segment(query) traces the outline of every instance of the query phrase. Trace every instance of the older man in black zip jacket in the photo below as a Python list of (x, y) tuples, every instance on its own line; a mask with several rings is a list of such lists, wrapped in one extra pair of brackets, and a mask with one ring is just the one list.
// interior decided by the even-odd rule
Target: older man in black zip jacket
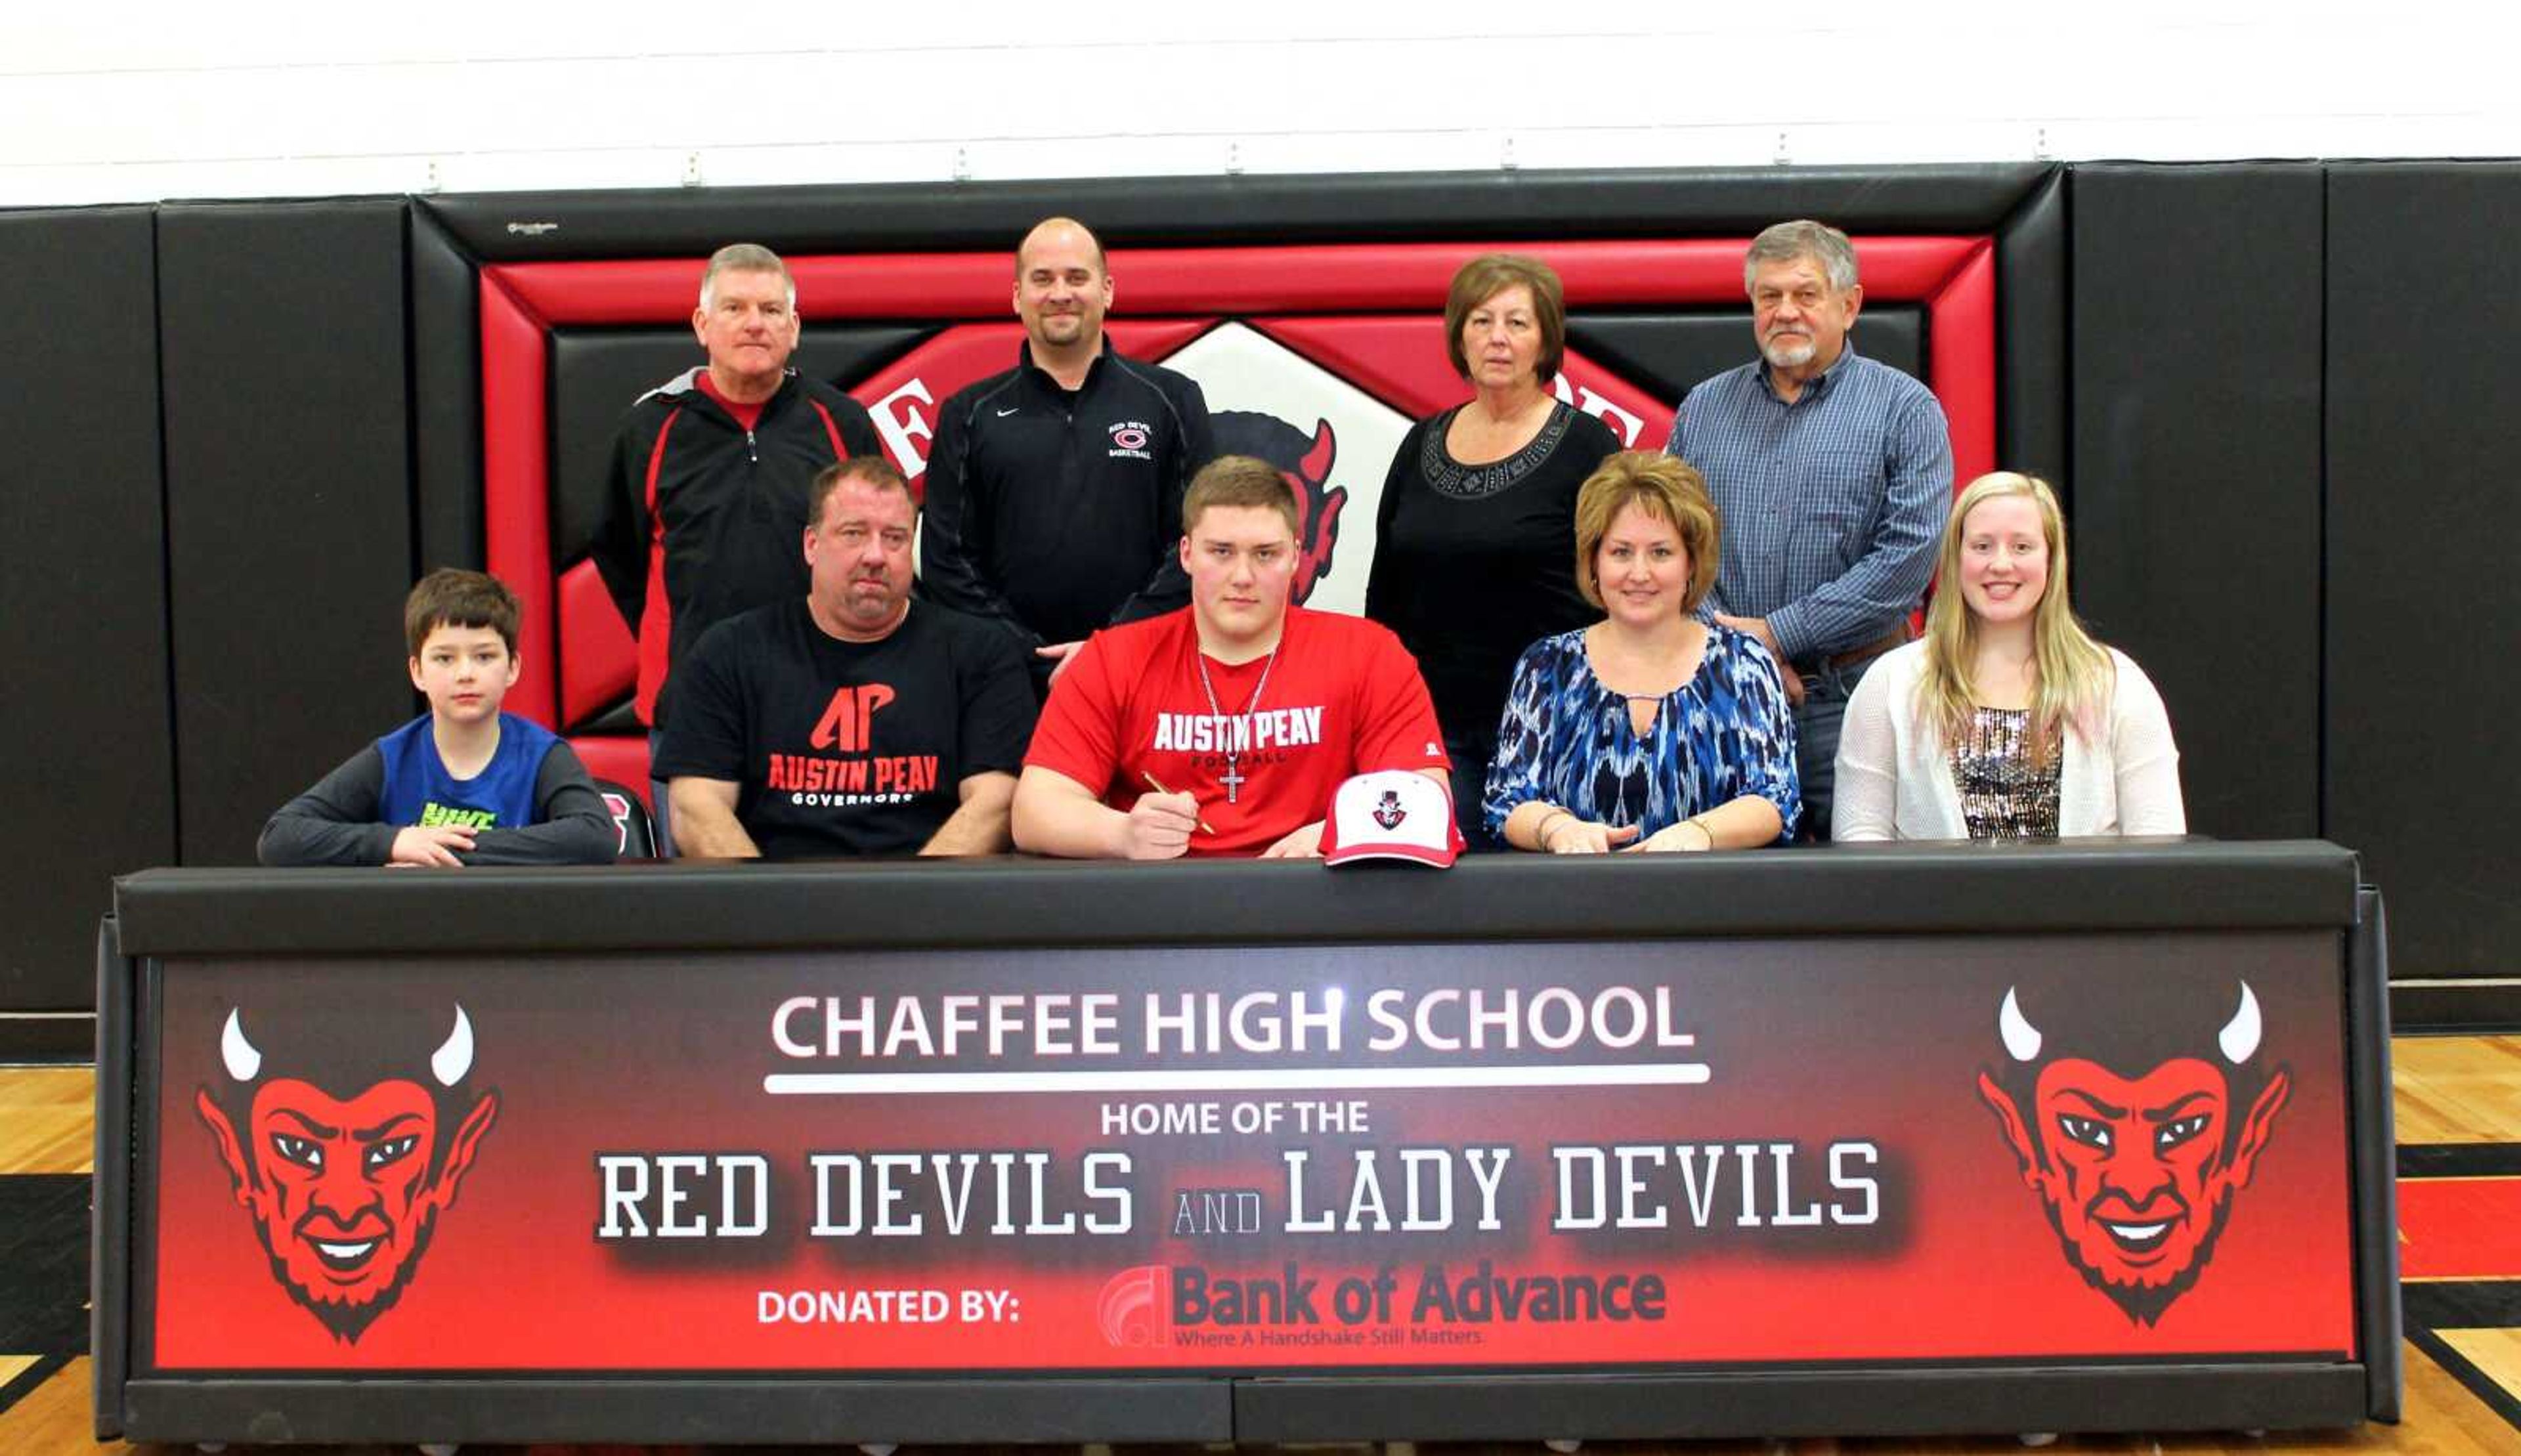
[(778, 255), (754, 244), (719, 249), (707, 267), (692, 324), (708, 361), (650, 391), (630, 408), (620, 428), (592, 556), (612, 597), (638, 640), (637, 708), (642, 722), (661, 730), (671, 716), (673, 668), (709, 626), (756, 607), (802, 597), (808, 582), (797, 546), (805, 527), (810, 486), (818, 475), (845, 458), (882, 458), (880, 441), (866, 409), (842, 391), (787, 367), (802, 332), (793, 280)]

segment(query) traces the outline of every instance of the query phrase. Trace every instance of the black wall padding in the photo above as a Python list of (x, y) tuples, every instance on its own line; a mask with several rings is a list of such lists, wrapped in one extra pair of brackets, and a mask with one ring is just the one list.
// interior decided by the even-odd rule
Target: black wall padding
[[(2073, 582), (2077, 607), (2101, 638), (2131, 653), (2163, 692), (2182, 753), (2181, 772), (2191, 832), (2228, 838), (2304, 838), (2319, 833), (2322, 171), (2315, 164), (2201, 166), (2094, 165), (2075, 169), (2072, 204), (2072, 329), (2074, 449)], [(2400, 887), (2383, 881), (2396, 910)]]
[(1676, 222), (1697, 234), (1747, 234), (1777, 220), (1811, 215), (1855, 232), (1990, 231), (2057, 167), (2053, 163), (2022, 162), (1892, 167), (1718, 168), (1666, 171), (1517, 171), (886, 184), (848, 188), (843, 205), (829, 187), (754, 187), (435, 197), (421, 201), (474, 254), (489, 261), (700, 254), (741, 238), (784, 251), (1013, 249), (1031, 224), (1052, 214), (1074, 214), (1097, 228), (1107, 245), (1259, 244), (1359, 239), (1529, 239), (1669, 235)]
[(485, 559), (478, 275), (472, 261), (425, 211), (414, 209), (410, 222), (411, 369), (415, 384), (411, 424), (416, 474), (415, 514), (421, 563), (481, 569)]
[(0, 855), (0, 1011), (85, 1010), (93, 1003), (96, 922), (111, 906), (111, 876), (172, 862), (175, 845), (173, 756), (169, 747), (153, 233), (149, 207), (0, 212), (0, 337), (13, 344), (0, 359), (0, 437), (7, 440), (5, 529), (0, 529), (0, 633), (6, 633), (7, 683), (0, 691), (0, 797), (11, 819)]
[[(1752, 361), (1756, 350), (1748, 311), (1667, 314), (1572, 313), (1567, 320), (1570, 346), (1617, 372), (1627, 381), (1657, 395), (1667, 405), (1677, 404), (1690, 388), (1715, 375)], [(1923, 309), (1913, 304), (1865, 306), (1852, 336), (1861, 353), (1923, 380), (1926, 372)], [(1659, 447), (1660, 440), (1638, 442)]]
[(415, 710), (398, 616), (414, 567), (404, 294), (405, 207), (399, 199), (275, 205), (169, 205), (160, 211), (160, 273), (181, 849), (186, 864), (250, 863), (260, 824), (285, 798)]
[[(549, 463), (553, 492), (552, 540), (555, 563), (569, 564), (586, 554), (600, 515), (621, 416), (641, 395), (703, 363), (707, 357), (687, 325), (649, 328), (561, 328), (549, 336)], [(939, 331), (935, 325), (808, 325), (791, 363), (803, 374), (848, 387)]]
[(2071, 378), (2067, 355), (2068, 290), (2065, 263), (2068, 246), (2068, 176), (2062, 170), (2046, 179), (2007, 220), (1997, 237), (1997, 331), (2001, 341), (1997, 366), (1997, 459), (2000, 466), (2047, 478), (2073, 507), (2070, 457)]
[(2514, 975), (2521, 957), (2521, 759), (2512, 743), (2521, 718), (2521, 413), (2510, 402), (2521, 372), (2510, 342), (2521, 336), (2521, 298), (2498, 241), (2521, 229), (2521, 166), (2506, 162), (2340, 164), (2329, 171), (2327, 246), (2327, 836), (2366, 854), (2366, 874), (2388, 893), (2393, 974), (2424, 978)]

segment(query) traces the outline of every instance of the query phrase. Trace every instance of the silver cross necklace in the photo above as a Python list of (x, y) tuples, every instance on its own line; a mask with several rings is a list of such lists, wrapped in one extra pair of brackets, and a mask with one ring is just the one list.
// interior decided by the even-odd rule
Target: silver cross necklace
[[(1227, 772), (1217, 781), (1227, 789), (1229, 803), (1237, 803), (1240, 784), (1246, 780), (1238, 770), (1239, 749), (1236, 736), (1231, 726), (1221, 726), (1226, 745)], [(1224, 725), (1225, 719), (1207, 667), (1205, 656), (1194, 633), (1191, 645), (1201, 683), (1215, 718)], [(1284, 636), (1283, 627), (1278, 641), (1272, 644), (1252, 696), (1243, 708), (1242, 717), (1247, 721), (1257, 709)]]

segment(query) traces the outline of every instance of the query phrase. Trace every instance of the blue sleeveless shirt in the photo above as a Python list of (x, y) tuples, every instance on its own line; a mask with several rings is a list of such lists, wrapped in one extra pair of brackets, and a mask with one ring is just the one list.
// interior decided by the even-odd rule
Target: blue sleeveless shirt
[(449, 773), (435, 746), (432, 715), (425, 714), (376, 742), (384, 766), (381, 822), (398, 826), (467, 825), (478, 828), (519, 829), (537, 823), (535, 790), (542, 763), (558, 740), (555, 734), (533, 722), (504, 712), (499, 715), (499, 743), (489, 763), (474, 779), (458, 780)]

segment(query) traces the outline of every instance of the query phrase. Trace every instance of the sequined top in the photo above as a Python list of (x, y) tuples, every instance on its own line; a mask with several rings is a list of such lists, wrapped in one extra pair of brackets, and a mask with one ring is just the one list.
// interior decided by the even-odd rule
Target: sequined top
[(1780, 842), (1792, 837), (1801, 809), (1793, 721), (1774, 661), (1756, 640), (1719, 624), (1713, 627), (1696, 675), (1664, 698), (1647, 732), (1635, 731), (1627, 701), (1596, 677), (1585, 654), (1581, 629), (1545, 638), (1526, 650), (1516, 666), (1483, 803), (1487, 828), (1496, 836), (1517, 804), (1540, 798), (1585, 819), (1617, 827), (1635, 825), (1644, 837), (1750, 793), (1770, 799), (1781, 817)]
[(2063, 736), (2052, 731), (2043, 765), (2033, 766), (2029, 709), (1974, 708), (1969, 730), (1949, 749), (1953, 780), (1972, 841), (2054, 839), (2058, 836)]

